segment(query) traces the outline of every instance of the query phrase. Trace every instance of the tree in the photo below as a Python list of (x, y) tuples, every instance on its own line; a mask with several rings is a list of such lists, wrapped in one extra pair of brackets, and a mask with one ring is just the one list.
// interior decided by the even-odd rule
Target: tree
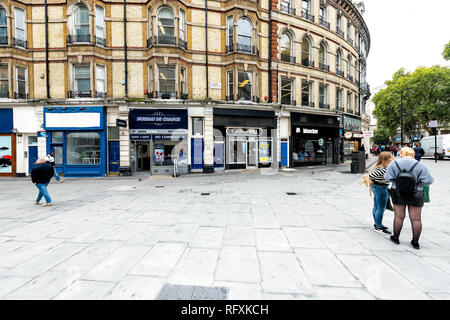
[(401, 110), (403, 108), (403, 113), (404, 133), (410, 137), (414, 136), (421, 128), (426, 129), (432, 135), (431, 129), (427, 126), (429, 120), (438, 120), (441, 126), (446, 126), (450, 121), (450, 109), (449, 105), (450, 95), (450, 69), (446, 67), (434, 66), (430, 68), (420, 67), (412, 73), (406, 73), (404, 69), (400, 69), (394, 74), (392, 79), (385, 82), (387, 87), (375, 94), (372, 100), (375, 105), (374, 115), (377, 119), (378, 125), (384, 128), (388, 131), (390, 136), (394, 136), (400, 126)]
[(374, 135), (372, 139), (374, 143), (375, 144), (380, 145), (384, 145), (389, 144), (390, 138), (390, 136), (389, 129), (383, 127), (379, 127), (374, 130)]
[(444, 59), (448, 61), (449, 59), (450, 61), (450, 41), (445, 45), (443, 55)]

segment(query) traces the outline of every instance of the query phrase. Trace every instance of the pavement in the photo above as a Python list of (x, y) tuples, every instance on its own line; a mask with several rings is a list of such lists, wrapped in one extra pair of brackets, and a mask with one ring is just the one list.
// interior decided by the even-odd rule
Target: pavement
[[(414, 250), (410, 244), (411, 230), (409, 219), (405, 219), (399, 245), (393, 244), (386, 235), (373, 232), (372, 200), (362, 181), (362, 174), (351, 174), (349, 166), (305, 168), (292, 171), (257, 170), (228, 172), (223, 174), (192, 174), (176, 178), (166, 177), (132, 177), (125, 179), (106, 179), (72, 178), (58, 184), (53, 181), (48, 187), (55, 206), (47, 207), (33, 205), (37, 190), (28, 179), (0, 179), (1, 208), (0, 213), (0, 299), (146, 299), (183, 298), (213, 299), (225, 293), (224, 299), (346, 299), (355, 300), (390, 299), (450, 299), (450, 199), (448, 195), (450, 176), (450, 161), (423, 160), (436, 180), (430, 189), (431, 202), (423, 208), (423, 232), (420, 240), (421, 250)], [(393, 212), (386, 211), (383, 224), (392, 228)], [(186, 292), (204, 292), (195, 296)]]

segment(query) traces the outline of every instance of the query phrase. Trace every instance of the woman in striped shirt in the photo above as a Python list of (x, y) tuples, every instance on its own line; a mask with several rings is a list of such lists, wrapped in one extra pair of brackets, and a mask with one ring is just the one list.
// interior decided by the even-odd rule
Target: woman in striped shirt
[(383, 226), (382, 223), (384, 213), (388, 199), (388, 188), (389, 182), (384, 179), (388, 164), (394, 159), (391, 152), (382, 152), (378, 157), (377, 163), (373, 171), (369, 174), (369, 178), (373, 183), (371, 188), (374, 195), (374, 206), (372, 211), (375, 224), (374, 225), (374, 231), (382, 233), (391, 234), (387, 227)]

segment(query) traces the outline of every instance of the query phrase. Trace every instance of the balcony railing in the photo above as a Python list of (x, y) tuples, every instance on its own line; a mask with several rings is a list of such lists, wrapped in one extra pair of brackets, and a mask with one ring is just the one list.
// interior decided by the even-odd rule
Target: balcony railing
[(281, 5), (281, 10), (282, 12), (294, 15), (296, 14), (296, 9), (291, 7), (289, 4), (289, 6)]
[(147, 48), (148, 48), (152, 47), (153, 43), (153, 38), (151, 35), (147, 40)]
[(349, 36), (347, 36), (347, 40), (352, 46), (353, 44), (353, 39)]
[(227, 95), (226, 97), (226, 101), (233, 101), (234, 99), (234, 95)]
[(314, 102), (306, 102), (308, 103), (302, 102), (302, 107), (307, 107), (314, 108), (315, 106)]
[(81, 43), (90, 43), (91, 41), (91, 39), (90, 34), (76, 35), (69, 35), (71, 34), (67, 35), (67, 42), (68, 44)]
[(92, 97), (92, 91), (90, 90), (88, 91), (68, 91), (68, 98), (75, 98)]
[(21, 47), (22, 48), (27, 49), (27, 42), (26, 40), (18, 39), (14, 37), (13, 38), (13, 46), (17, 47)]
[(281, 104), (286, 105), (296, 106), (296, 100), (290, 100), (286, 101), (281, 101)]
[(14, 92), (14, 99), (28, 99), (28, 94), (26, 93), (20, 93)]
[(8, 37), (2, 36), (0, 38), (0, 45), (8, 45)]
[(345, 37), (344, 33), (338, 26), (336, 31), (337, 33), (337, 34), (343, 38)]
[(302, 18), (309, 20), (313, 22), (314, 22), (314, 18), (316, 18), (312, 15), (311, 15), (309, 10), (302, 10)]
[(104, 38), (95, 36), (95, 44), (98, 45), (105, 47), (106, 47), (106, 39)]
[(234, 47), (233, 44), (228, 44), (230, 45), (226, 45), (226, 53), (229, 53), (234, 51)]
[(347, 74), (347, 78), (348, 80), (353, 82), (353, 76), (352, 76), (349, 74)]
[(323, 109), (327, 109), (330, 110), (330, 105), (323, 102), (319, 102), (319, 108)]
[(107, 93), (105, 92), (103, 92), (95, 91), (95, 97), (98, 98), (105, 98), (107, 97)]
[(319, 69), (324, 71), (328, 71), (329, 73), (329, 65), (323, 64), (324, 63), (319, 63)]
[(184, 100), (188, 99), (188, 94), (186, 93), (180, 93), (180, 99)]
[(339, 69), (338, 67), (336, 70), (336, 74), (340, 76), (345, 77), (345, 75), (344, 71)]
[(359, 110), (356, 110), (355, 113), (355, 115), (360, 116), (361, 114)]
[(173, 98), (176, 99), (177, 97), (177, 92), (156, 92), (156, 96), (161, 99), (169, 99)]
[(292, 56), (288, 54), (283, 54), (282, 52), (281, 57), (281, 61), (289, 62), (292, 63), (296, 63), (296, 57)]
[(176, 43), (176, 38), (173, 36), (156, 36), (155, 39), (155, 43), (159, 45), (175, 45)]
[(336, 108), (339, 112), (340, 111), (344, 112), (344, 107), (340, 106), (336, 106), (338, 107)]
[(303, 58), (302, 63), (303, 66), (314, 67), (314, 61), (308, 59), (304, 59)]
[(187, 41), (180, 39), (179, 40), (179, 44), (180, 48), (182, 48), (186, 50), (187, 50)]
[(366, 91), (370, 91), (370, 87), (368, 83), (364, 82), (363, 81), (360, 85), (361, 90)]
[(0, 98), (9, 98), (9, 92), (8, 90), (2, 91), (4, 90), (0, 91)]
[(256, 47), (251, 45), (246, 45), (238, 43), (237, 44), (237, 50), (235, 51), (247, 53), (254, 54), (256, 53)]
[(330, 23), (326, 21), (323, 17), (320, 17), (319, 22), (320, 22), (320, 26), (321, 25), (329, 29), (330, 29)]

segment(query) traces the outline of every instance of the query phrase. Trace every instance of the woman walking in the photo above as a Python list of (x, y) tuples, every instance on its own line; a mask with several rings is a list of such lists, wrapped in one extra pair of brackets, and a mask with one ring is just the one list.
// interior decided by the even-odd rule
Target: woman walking
[(414, 159), (415, 153), (414, 149), (409, 147), (405, 147), (400, 150), (401, 159), (396, 160), (389, 165), (384, 178), (388, 181), (392, 181), (392, 188), (390, 192), (395, 211), (394, 226), (394, 233), (390, 238), (392, 242), (399, 244), (399, 238), (406, 212), (406, 207), (408, 207), (409, 217), (411, 222), (413, 237), (411, 244), (415, 249), (419, 249), (419, 239), (422, 229), (421, 215), (424, 199), (423, 185), (429, 185), (433, 183), (434, 179), (430, 174), (428, 170), (424, 164)]
[(378, 157), (377, 163), (373, 171), (369, 174), (369, 178), (373, 183), (371, 188), (374, 196), (374, 204), (372, 212), (375, 224), (374, 225), (374, 231), (382, 233), (391, 234), (387, 227), (383, 226), (382, 223), (384, 213), (388, 199), (388, 188), (389, 182), (385, 180), (384, 176), (386, 172), (388, 166), (393, 159), (392, 153), (388, 151), (385, 151), (380, 153)]

